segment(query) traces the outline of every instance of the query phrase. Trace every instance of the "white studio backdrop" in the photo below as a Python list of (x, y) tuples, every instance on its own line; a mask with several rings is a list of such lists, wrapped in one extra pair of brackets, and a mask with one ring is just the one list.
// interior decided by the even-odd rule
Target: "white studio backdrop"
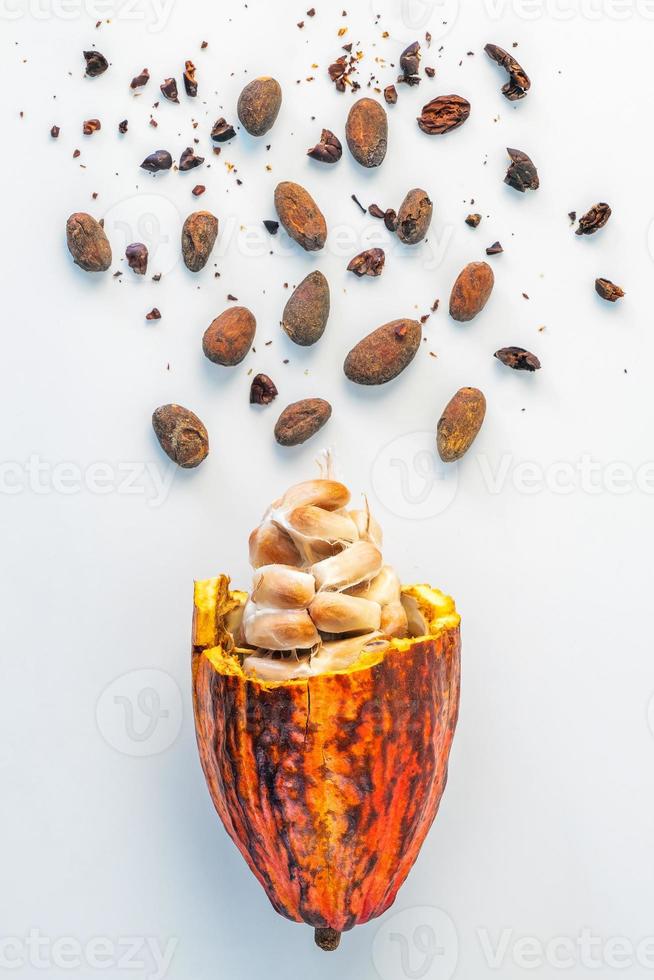
[[(5, 0), (0, 6), (3, 207), (0, 504), (3, 683), (0, 687), (1, 847), (0, 972), (18, 978), (82, 976), (199, 980), (310, 977), (380, 980), (611, 976), (648, 977), (654, 968), (652, 855), (654, 842), (654, 675), (650, 629), (654, 473), (651, 286), (654, 280), (651, 87), (654, 10), (639, 0), (545, 0), (347, 3), (318, 1), (313, 19), (301, 3), (202, 3), (197, 0)], [(462, 707), (442, 809), (396, 905), (384, 917), (348, 934), (332, 957), (315, 948), (311, 931), (277, 917), (213, 812), (197, 758), (191, 712), (189, 650), (193, 579), (228, 571), (236, 585), (248, 587), (247, 536), (270, 501), (293, 482), (312, 476), (318, 451), (333, 448), (340, 477), (369, 500), (385, 531), (385, 553), (406, 581), (428, 581), (454, 595), (463, 618)], [(341, 137), (352, 94), (338, 95), (325, 73), (345, 42), (364, 52), (358, 80), (394, 81), (401, 49), (417, 38), (437, 77), (398, 92), (384, 167), (365, 173), (347, 154), (331, 169), (305, 156), (325, 126)], [(379, 390), (357, 389), (342, 376), (342, 358), (358, 339), (391, 318), (426, 314), (437, 298), (419, 355), (399, 380)], [(331, 237), (323, 254), (309, 255), (263, 231), (278, 180), (305, 183), (327, 215)], [(246, 80), (271, 73), (284, 85), (284, 106), (270, 137), (256, 143), (241, 133), (213, 157), (207, 133), (219, 115), (235, 122), (235, 101)], [(211, 454), (196, 472), (177, 471), (162, 454), (149, 425), (153, 408), (174, 400), (196, 411), (210, 430)], [(293, 347), (278, 326), (289, 291), (313, 268), (323, 269), (332, 287), (332, 316), (323, 340), (311, 350)], [(444, 405), (463, 384), (480, 387), (489, 401), (486, 422), (470, 454), (447, 470), (434, 455), (434, 428)], [(252, 309), (258, 320), (256, 351), (234, 370), (220, 369), (202, 357), (201, 337), (230, 294)], [(350, 200), (395, 207), (412, 186), (427, 188), (436, 206), (428, 243), (407, 250)], [(86, 275), (74, 266), (65, 248), (65, 218), (81, 209), (103, 218), (122, 277)], [(469, 325), (448, 317), (448, 293), (459, 270), (497, 240), (496, 289), (484, 313)], [(315, 394), (333, 403), (333, 419), (315, 440), (292, 452), (275, 446), (271, 431), (282, 405)], [(213, 259), (199, 277), (186, 272), (177, 252), (181, 222), (199, 206), (218, 214), (222, 229)], [(469, 122), (447, 137), (428, 139), (414, 119), (429, 98), (453, 92), (473, 103)], [(482, 52), (489, 40), (515, 52), (534, 82), (526, 100), (512, 105), (499, 92), (506, 77)], [(196, 136), (206, 164), (192, 173), (151, 178), (138, 165), (153, 149), (168, 148), (176, 158)], [(521, 196), (503, 184), (508, 145), (528, 152), (540, 170), (541, 190)], [(180, 76), (187, 57), (198, 65), (199, 99), (152, 108), (164, 77)], [(352, 255), (377, 243), (388, 251), (382, 278), (358, 281), (344, 270)], [(614, 215), (599, 235), (577, 238), (566, 214), (609, 201)], [(544, 366), (535, 376), (511, 372), (491, 356), (507, 344), (533, 349)], [(121, 257), (133, 240), (148, 242), (160, 283), (136, 279)], [(281, 396), (268, 409), (248, 405), (250, 378), (260, 370), (273, 377)], [(95, 45), (112, 63), (105, 76), (85, 80), (82, 51)], [(599, 275), (623, 285), (625, 300), (607, 305), (593, 291)], [(146, 65), (150, 86), (136, 99), (128, 83)], [(103, 130), (83, 138), (82, 120), (100, 117)], [(470, 210), (484, 215), (477, 231), (463, 223)], [(154, 325), (143, 317), (155, 305), (163, 315)], [(198, 181), (208, 186), (199, 202), (190, 193)]]

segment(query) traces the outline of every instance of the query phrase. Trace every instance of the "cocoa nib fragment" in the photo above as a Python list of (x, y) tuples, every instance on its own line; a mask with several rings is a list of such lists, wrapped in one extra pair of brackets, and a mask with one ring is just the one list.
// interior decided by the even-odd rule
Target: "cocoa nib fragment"
[(144, 68), (141, 73), (135, 76), (132, 80), (129, 87), (133, 90), (143, 87), (147, 84), (150, 78), (150, 74), (148, 69)]
[(384, 215), (384, 222), (387, 229), (391, 232), (395, 232), (398, 227), (398, 217), (397, 212), (393, 209), (387, 209)]
[(625, 294), (623, 289), (609, 280), (604, 278), (598, 278), (595, 282), (595, 287), (596, 291), (601, 298), (605, 300), (613, 303), (624, 296)]
[(477, 228), (481, 222), (482, 218), (481, 214), (476, 213), (472, 213), (467, 216), (464, 222), (469, 226), (473, 228)]
[(118, 129), (121, 134), (126, 134), (128, 130), (128, 120), (126, 119), (119, 122)]
[(403, 73), (398, 79), (399, 82), (407, 84), (410, 86), (419, 85), (421, 80), (419, 74), (421, 55), (420, 45), (418, 41), (415, 41), (404, 50), (400, 57), (400, 66)]
[(226, 142), (234, 138), (236, 134), (233, 125), (228, 123), (225, 118), (222, 117), (217, 120), (212, 129), (211, 134), (211, 139), (215, 142)]
[(291, 447), (299, 445), (305, 442), (319, 431), (328, 421), (332, 413), (331, 405), (325, 400), (318, 398), (311, 398), (302, 400), (291, 404), (282, 412), (276, 424), (274, 433), (277, 443), (282, 446)]
[(471, 109), (470, 103), (463, 97), (456, 95), (445, 95), (433, 99), (423, 107), (422, 114), (418, 118), (418, 124), (421, 130), (429, 135), (439, 135), (447, 133), (459, 127), (468, 119)]
[(96, 77), (104, 73), (109, 67), (107, 59), (98, 51), (84, 51), (83, 54), (86, 64), (85, 74), (90, 77)]
[(193, 188), (192, 192), (193, 196), (198, 197), (205, 193), (206, 189), (205, 185), (198, 184)]
[(91, 119), (83, 121), (83, 135), (91, 135), (102, 128), (101, 125), (101, 121), (96, 118)]
[(394, 85), (390, 85), (385, 88), (383, 93), (386, 103), (392, 105), (396, 104), (398, 100), (398, 95), (396, 87)]
[(337, 91), (344, 92), (346, 87), (346, 80), (349, 68), (347, 56), (340, 56), (336, 61), (329, 66), (328, 71), (330, 78), (334, 83)]
[(579, 225), (575, 232), (577, 236), (593, 234), (604, 226), (610, 218), (612, 211), (608, 204), (601, 202), (590, 208), (579, 220)]
[(265, 405), (272, 403), (279, 393), (274, 383), (269, 376), (260, 373), (252, 381), (250, 393), (250, 404)]
[(185, 65), (185, 69), (183, 77), (186, 94), (190, 97), (196, 97), (198, 92), (198, 86), (196, 76), (196, 68), (192, 61), (186, 60)]
[(167, 151), (163, 150), (157, 150), (148, 156), (141, 164), (141, 168), (151, 173), (155, 173), (171, 169), (173, 163), (171, 154)]
[(486, 248), (486, 254), (490, 256), (500, 254), (504, 252), (501, 242), (497, 241), (490, 246)]
[(182, 172), (187, 172), (203, 164), (205, 158), (200, 156), (196, 156), (192, 147), (187, 147), (182, 153), (180, 158), (179, 169)]
[(60, 134), (60, 127), (56, 125), (51, 126), (50, 134), (53, 139), (54, 139), (58, 138)]
[(154, 307), (150, 312), (146, 314), (146, 320), (151, 321), (157, 320), (161, 319), (161, 313), (158, 308)]
[(385, 211), (376, 204), (371, 204), (368, 208), (368, 213), (372, 216), (379, 219), (383, 220), (385, 217)]
[(274, 220), (264, 219), (263, 223), (267, 231), (272, 235), (277, 235), (279, 228), (279, 222)]
[(313, 159), (323, 163), (332, 164), (338, 162), (342, 156), (342, 144), (332, 131), (323, 128), (321, 135), (320, 142), (307, 151), (307, 155)]
[(523, 193), (527, 190), (535, 190), (539, 188), (539, 179), (536, 167), (528, 155), (522, 151), (515, 149), (507, 148), (507, 152), (512, 161), (507, 171), (504, 182), (519, 192)]
[(352, 259), (346, 268), (360, 278), (364, 276), (377, 277), (381, 275), (385, 262), (385, 252), (380, 248), (372, 248), (361, 253)]
[(521, 347), (511, 346), (496, 351), (494, 355), (501, 363), (515, 370), (533, 372), (541, 368), (541, 364), (537, 356)]
[(207, 457), (209, 450), (209, 440), (206, 428), (199, 418), (191, 411), (179, 405), (169, 404), (156, 409), (152, 417), (152, 423), (155, 434), (163, 450), (169, 458), (183, 468), (195, 468)]
[(148, 250), (145, 244), (141, 243), (134, 243), (127, 246), (125, 253), (129, 266), (137, 275), (145, 275), (147, 271), (148, 257)]
[(178, 104), (179, 102), (177, 83), (174, 78), (167, 78), (160, 86), (160, 90), (167, 100)]
[(510, 101), (516, 101), (525, 97), (531, 85), (531, 81), (522, 67), (510, 54), (500, 47), (490, 43), (485, 46), (484, 50), (488, 56), (504, 69), (509, 75), (509, 80), (502, 88), (503, 95)]

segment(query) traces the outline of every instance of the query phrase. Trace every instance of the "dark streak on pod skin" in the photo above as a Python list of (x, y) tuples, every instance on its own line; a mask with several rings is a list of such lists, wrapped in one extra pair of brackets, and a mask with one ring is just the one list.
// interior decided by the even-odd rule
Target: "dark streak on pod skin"
[(282, 92), (281, 87), (275, 79), (270, 77), (260, 77), (247, 84), (238, 98), (237, 111), (239, 119), (246, 130), (252, 136), (259, 137), (268, 132), (274, 124), (280, 111), (282, 100)]
[(380, 327), (362, 340), (349, 352), (344, 364), (344, 372), (351, 381), (364, 385), (381, 385), (395, 378), (411, 363), (419, 348), (422, 336), (422, 329), (419, 322), (408, 319), (398, 319)]
[(321, 271), (314, 270), (296, 288), (286, 304), (282, 319), (282, 328), (292, 341), (300, 346), (310, 346), (316, 343), (323, 335), (330, 312), (330, 293), (328, 281)]
[(388, 121), (386, 112), (381, 104), (370, 98), (361, 98), (351, 107), (346, 124), (346, 138), (349, 149), (356, 161), (361, 165), (367, 168), (379, 167), (384, 159), (387, 151), (388, 137)]

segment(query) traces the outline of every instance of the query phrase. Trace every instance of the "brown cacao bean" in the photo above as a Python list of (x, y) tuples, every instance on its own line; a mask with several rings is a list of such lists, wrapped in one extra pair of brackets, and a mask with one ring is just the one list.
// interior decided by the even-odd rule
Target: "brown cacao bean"
[(168, 404), (156, 409), (152, 417), (153, 429), (162, 448), (168, 457), (183, 468), (195, 468), (205, 459), (209, 451), (208, 433), (203, 423), (193, 412), (177, 404)]
[(445, 462), (453, 462), (461, 458), (469, 449), (481, 428), (485, 417), (486, 401), (482, 392), (477, 389), (468, 387), (460, 389), (447, 405), (438, 423), (437, 432), (437, 446), (440, 457)]
[(240, 363), (248, 353), (256, 332), (256, 320), (252, 313), (246, 308), (236, 306), (226, 310), (216, 318), (212, 322), (205, 332), (203, 339), (203, 350), (206, 357), (214, 363), (224, 366), (234, 366)]
[(348, 354), (344, 364), (344, 372), (351, 381), (364, 385), (378, 385), (386, 383), (399, 375), (412, 361), (420, 345), (422, 334), (421, 323), (408, 319), (399, 319), (383, 325), (361, 340)]
[(277, 185), (274, 198), (276, 210), (283, 226), (291, 238), (307, 251), (317, 251), (324, 247), (327, 236), (327, 228), (325, 218), (310, 194), (301, 185), (287, 181)]
[(284, 409), (276, 424), (274, 432), (277, 443), (283, 446), (289, 447), (302, 444), (318, 432), (330, 418), (332, 411), (331, 405), (325, 400), (318, 398), (300, 400), (291, 404)]
[(409, 245), (417, 244), (425, 238), (432, 219), (433, 205), (427, 193), (418, 187), (408, 192), (397, 214), (397, 234), (401, 241)]
[(471, 109), (470, 103), (463, 97), (456, 95), (445, 95), (433, 99), (423, 107), (422, 114), (418, 118), (418, 124), (421, 130), (429, 135), (439, 135), (447, 133), (459, 127), (468, 119)]
[(71, 215), (68, 219), (66, 229), (68, 248), (76, 264), (85, 271), (92, 272), (104, 272), (110, 267), (112, 259), (112, 251), (105, 232), (101, 224), (88, 213), (78, 212)]
[(453, 287), (450, 299), (450, 315), (455, 321), (464, 322), (472, 320), (485, 306), (491, 294), (494, 284), (494, 274), (487, 262), (474, 262), (468, 264), (457, 277)]
[(185, 265), (192, 272), (199, 272), (205, 267), (215, 244), (219, 228), (218, 219), (208, 211), (200, 211), (190, 214), (184, 223), (182, 231), (182, 254)]
[(269, 131), (275, 123), (282, 104), (282, 88), (274, 78), (268, 77), (260, 77), (247, 84), (239, 96), (237, 107), (237, 114), (243, 126), (250, 135), (260, 137)]
[(282, 318), (282, 328), (293, 342), (301, 346), (311, 346), (321, 338), (324, 332), (330, 312), (330, 293), (328, 281), (320, 271), (314, 270), (296, 288), (286, 304)]
[(369, 98), (363, 98), (354, 103), (350, 110), (346, 125), (346, 140), (351, 153), (358, 163), (367, 168), (379, 167), (384, 159), (387, 151), (388, 137), (388, 124), (386, 112), (379, 102)]

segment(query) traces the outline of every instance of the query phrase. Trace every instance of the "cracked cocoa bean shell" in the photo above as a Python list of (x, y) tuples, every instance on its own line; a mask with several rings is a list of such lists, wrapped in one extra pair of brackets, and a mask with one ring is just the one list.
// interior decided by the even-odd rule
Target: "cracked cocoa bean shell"
[(213, 320), (203, 336), (203, 350), (206, 357), (214, 363), (230, 367), (239, 364), (246, 356), (252, 344), (256, 330), (256, 320), (252, 313), (245, 307), (230, 307)]
[(169, 458), (183, 468), (195, 468), (205, 459), (209, 451), (209, 440), (206, 428), (200, 419), (192, 411), (176, 404), (167, 404), (156, 409), (152, 417), (152, 425), (157, 438), (163, 450)]
[(198, 211), (189, 215), (183, 225), (181, 241), (183, 259), (186, 266), (191, 272), (199, 272), (205, 267), (213, 249), (218, 234), (219, 226), (218, 219), (208, 211)]
[(86, 272), (104, 272), (110, 267), (112, 259), (112, 250), (103, 227), (97, 220), (87, 213), (78, 212), (72, 214), (68, 219), (66, 227), (67, 242), (68, 248), (76, 264)]
[(433, 213), (433, 204), (426, 191), (419, 188), (414, 188), (408, 192), (397, 214), (397, 234), (401, 241), (409, 245), (417, 244), (425, 238), (431, 222)]
[(510, 346), (496, 351), (494, 355), (501, 363), (515, 370), (533, 372), (541, 368), (541, 364), (539, 358), (534, 354), (523, 348), (515, 346)]
[(539, 178), (536, 166), (528, 155), (522, 151), (512, 148), (507, 148), (507, 151), (512, 161), (507, 171), (504, 182), (519, 192), (523, 193), (527, 190), (534, 190), (538, 189), (540, 185)]
[(358, 163), (367, 168), (372, 168), (380, 166), (384, 159), (387, 151), (388, 135), (388, 122), (386, 112), (380, 103), (371, 98), (361, 98), (351, 107), (346, 124), (346, 140), (351, 153)]
[(494, 272), (487, 262), (472, 262), (465, 267), (455, 281), (450, 298), (450, 315), (455, 321), (466, 322), (471, 320), (483, 310), (491, 294), (494, 284)]
[(482, 392), (475, 388), (466, 387), (459, 390), (447, 405), (438, 423), (437, 430), (437, 446), (440, 457), (445, 463), (457, 461), (467, 452), (481, 429), (486, 414), (486, 401)]
[(252, 136), (259, 137), (268, 132), (275, 123), (282, 104), (282, 90), (280, 84), (272, 77), (260, 77), (247, 84), (239, 96), (237, 107), (237, 112), (239, 119), (246, 130)]
[(325, 400), (318, 398), (311, 398), (302, 400), (291, 404), (285, 408), (279, 417), (274, 430), (275, 439), (279, 445), (290, 447), (302, 444), (318, 432), (328, 421), (332, 413), (331, 405)]
[(282, 328), (293, 342), (304, 347), (313, 345), (323, 336), (330, 312), (330, 293), (328, 281), (320, 271), (314, 270), (295, 289), (285, 306), (282, 318)]
[(388, 382), (396, 377), (411, 363), (419, 348), (423, 336), (420, 322), (408, 319), (397, 319), (378, 328), (363, 339), (350, 351), (344, 363), (344, 372), (351, 381), (363, 385), (380, 385)]
[(614, 303), (619, 299), (624, 297), (625, 293), (623, 289), (609, 280), (604, 278), (598, 278), (595, 282), (595, 287), (596, 291), (601, 298), (607, 301)]
[(604, 227), (608, 221), (612, 213), (611, 207), (606, 202), (600, 202), (589, 209), (579, 220), (579, 225), (575, 232), (577, 236), (594, 234), (598, 230)]
[(471, 109), (470, 103), (463, 97), (456, 95), (444, 95), (433, 99), (423, 107), (422, 113), (417, 120), (420, 129), (428, 135), (440, 135), (445, 134), (461, 126), (469, 117)]
[(274, 197), (275, 206), (281, 223), (291, 238), (307, 251), (317, 251), (324, 247), (327, 236), (327, 226), (324, 216), (307, 190), (300, 185), (293, 182), (286, 181), (277, 185)]
[(484, 49), (485, 53), (509, 74), (509, 81), (502, 86), (502, 94), (510, 101), (516, 101), (525, 97), (531, 86), (531, 82), (527, 74), (521, 66), (507, 51), (496, 45), (488, 43)]

